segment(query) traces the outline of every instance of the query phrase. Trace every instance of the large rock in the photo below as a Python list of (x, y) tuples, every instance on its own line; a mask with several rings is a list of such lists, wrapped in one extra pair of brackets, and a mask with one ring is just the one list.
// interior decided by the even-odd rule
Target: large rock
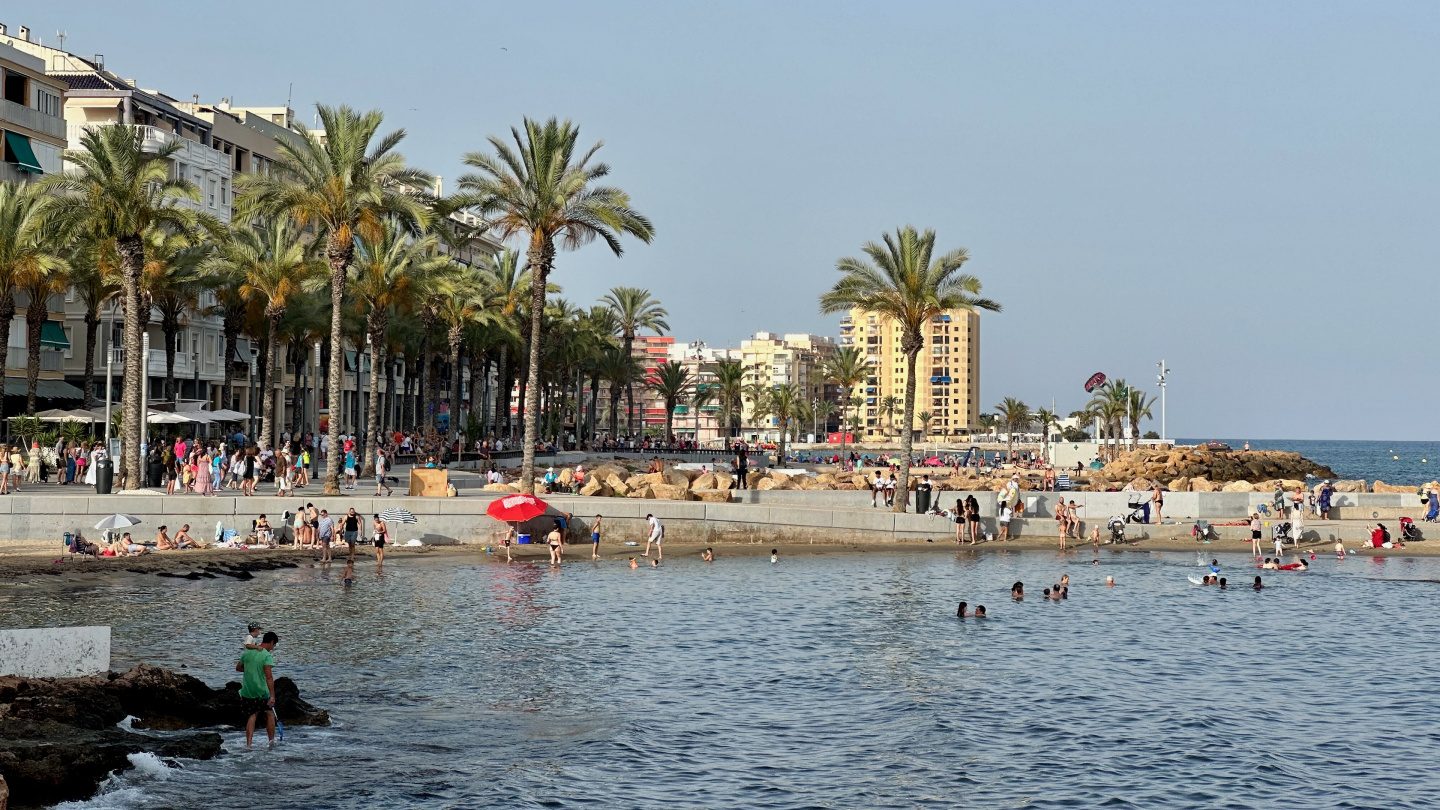
[(1335, 492), (1354, 493), (1363, 493), (1368, 491), (1366, 480), (1361, 479), (1359, 480), (1346, 480), (1336, 481), (1332, 486)]
[(732, 499), (732, 493), (728, 490), (698, 490), (692, 489), (690, 492), (691, 497), (700, 501), (715, 503), (729, 503)]
[(722, 471), (717, 471), (713, 473), (716, 483), (715, 488), (721, 490), (730, 490), (734, 488), (735, 484), (735, 477), (730, 473)]
[(1190, 491), (1197, 492), (1211, 492), (1215, 491), (1215, 485), (1210, 481), (1203, 477), (1197, 477), (1190, 480)]
[(629, 491), (625, 497), (641, 499), (654, 499), (655, 497), (653, 490), (654, 485), (642, 481), (637, 487)]
[(716, 475), (712, 473), (706, 473), (699, 476), (691, 482), (691, 488), (695, 490), (714, 490), (719, 489)]
[(1376, 480), (1372, 486), (1371, 491), (1375, 493), (1398, 494), (1412, 494), (1416, 493), (1418, 488), (1414, 486), (1397, 485), (1387, 484), (1380, 480)]
[(1247, 493), (1255, 491), (1254, 487), (1250, 482), (1243, 480), (1228, 482), (1221, 489), (1222, 492), (1239, 493)]
[(627, 480), (630, 474), (626, 469), (618, 465), (607, 464), (598, 467), (589, 474), (592, 477), (608, 483), (611, 476), (615, 476), (621, 481)]
[(655, 484), (648, 486), (654, 498), (666, 500), (689, 500), (689, 490), (686, 488), (669, 484)]
[(575, 478), (573, 468), (565, 467), (560, 472), (557, 477), (559, 482), (563, 485), (568, 486), (574, 483)]
[(1169, 491), (1182, 492), (1189, 491), (1190, 485), (1190, 479), (1183, 477), (1178, 477), (1171, 480), (1168, 486)]
[(672, 468), (668, 468), (661, 474), (662, 478), (660, 483), (678, 487), (684, 490), (691, 489), (691, 479), (682, 471)]
[(583, 496), (610, 497), (613, 493), (613, 489), (603, 482), (592, 477), (581, 489), (579, 494)]
[(749, 489), (758, 489), (758, 483), (766, 478), (765, 474), (757, 471), (752, 471), (747, 473), (746, 478), (746, 484)]
[(485, 491), (504, 493), (516, 493), (520, 491), (517, 488), (508, 484), (500, 483), (486, 484), (482, 489)]
[(653, 485), (658, 484), (663, 484), (667, 483), (664, 473), (657, 472), (655, 473), (648, 473), (643, 475), (640, 480), (647, 484)]
[(823, 473), (816, 476), (816, 483), (827, 484), (832, 487), (840, 482), (835, 475), (830, 473)]
[(619, 495), (623, 497), (628, 495), (632, 488), (625, 478), (615, 474), (612, 474), (605, 479), (605, 484), (611, 489), (614, 494)]
[(777, 472), (771, 472), (769, 475), (770, 478), (778, 483), (781, 482), (786, 482), (790, 480), (791, 476), (785, 473)]

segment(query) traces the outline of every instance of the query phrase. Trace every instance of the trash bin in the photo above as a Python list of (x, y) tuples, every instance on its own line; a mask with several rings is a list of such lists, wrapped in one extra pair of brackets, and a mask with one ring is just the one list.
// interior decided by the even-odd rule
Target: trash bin
[(929, 511), (932, 492), (928, 489), (917, 488), (916, 495), (916, 514), (923, 514)]
[(113, 486), (113, 461), (107, 457), (98, 460), (95, 465), (96, 483), (96, 494), (101, 495), (111, 494)]

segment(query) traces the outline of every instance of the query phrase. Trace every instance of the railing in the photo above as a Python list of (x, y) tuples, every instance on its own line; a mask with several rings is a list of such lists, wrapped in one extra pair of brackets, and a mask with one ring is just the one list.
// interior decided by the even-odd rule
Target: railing
[(47, 115), (33, 108), (8, 100), (0, 99), (0, 120), (18, 125), (54, 138), (64, 138), (67, 130), (65, 118), (57, 116)]
[[(63, 351), (42, 347), (40, 351), (39, 371), (62, 371)], [(12, 347), (7, 348), (6, 361), (6, 368), (11, 369), (28, 369), (29, 357), (28, 349), (24, 347)]]

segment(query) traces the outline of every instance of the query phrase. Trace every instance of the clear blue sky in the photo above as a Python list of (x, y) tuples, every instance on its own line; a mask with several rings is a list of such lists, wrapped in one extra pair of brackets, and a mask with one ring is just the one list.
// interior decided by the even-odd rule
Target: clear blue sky
[(1421, 3), (684, 3), (256, 2), (239, 5), (82, 2), (7, 4), (3, 23), (28, 25), (48, 43), (60, 27), (77, 54), (105, 53), (108, 68), (176, 97), (259, 105), (282, 104), (293, 81), (293, 107), (308, 120), (315, 100), (379, 108), (410, 133), (403, 150), (412, 161), (453, 181), (462, 154), (529, 116), (561, 115), (577, 121), (657, 228), (653, 245), (631, 243), (620, 260), (596, 246), (559, 257), (555, 279), (575, 303), (588, 304), (612, 285), (645, 285), (668, 307), (677, 339), (732, 345), (756, 330), (836, 333), (836, 319), (817, 314), (816, 296), (835, 280), (834, 261), (902, 223), (935, 228), (941, 247), (966, 246), (973, 271), (1007, 312), (982, 319), (982, 398), (990, 406), (1008, 394), (1068, 411), (1083, 404), (1082, 381), (1096, 370), (1153, 386), (1154, 363), (1164, 357), (1174, 369), (1168, 411), (1172, 436), (1440, 439), (1424, 417), (1440, 389), (1426, 356), (1433, 353), (1437, 214), (1436, 93), (1440, 6)]

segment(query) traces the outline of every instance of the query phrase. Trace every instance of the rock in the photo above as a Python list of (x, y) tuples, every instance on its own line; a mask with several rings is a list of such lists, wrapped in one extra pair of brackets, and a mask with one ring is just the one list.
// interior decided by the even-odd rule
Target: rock
[(689, 492), (688, 488), (678, 486), (669, 484), (655, 484), (649, 486), (653, 497), (657, 499), (670, 500), (689, 500)]
[(1358, 480), (1347, 480), (1335, 481), (1332, 486), (1335, 492), (1354, 493), (1363, 493), (1368, 491), (1366, 481), (1362, 479)]
[(846, 482), (841, 482), (835, 486), (836, 490), (847, 491), (854, 491), (858, 488), (852, 483)]
[(1197, 477), (1190, 480), (1190, 491), (1195, 492), (1211, 492), (1215, 491), (1215, 485), (1204, 477)]
[(643, 482), (629, 492), (625, 497), (643, 499), (654, 499), (655, 495), (653, 491), (653, 485)]
[(609, 483), (610, 476), (615, 476), (622, 482), (628, 479), (629, 473), (626, 469), (620, 466), (611, 464), (607, 464), (598, 467), (590, 473), (591, 478), (600, 480)]
[(613, 474), (605, 479), (605, 483), (612, 491), (616, 495), (624, 497), (630, 493), (631, 487), (625, 478)]
[(581, 489), (579, 494), (583, 496), (610, 497), (613, 493), (613, 489), (603, 482), (592, 477)]
[(661, 479), (660, 483), (678, 487), (683, 490), (687, 490), (691, 488), (691, 479), (682, 471), (670, 468), (661, 473)]
[(1130, 486), (1137, 492), (1147, 492), (1151, 490), (1153, 486), (1152, 481), (1149, 480), (1143, 477), (1137, 477), (1130, 482)]
[(1375, 493), (1398, 494), (1412, 494), (1416, 493), (1418, 488), (1413, 486), (1397, 485), (1387, 484), (1380, 480), (1376, 480), (1371, 487), (1371, 491)]
[(778, 472), (771, 472), (769, 475), (770, 478), (778, 483), (781, 482), (786, 482), (790, 480), (791, 476), (787, 474)]
[(856, 489), (868, 489), (869, 485), (869, 480), (865, 475), (857, 473), (850, 477), (851, 482), (855, 485)]
[(757, 471), (752, 471), (747, 473), (746, 478), (747, 487), (750, 489), (757, 489), (759, 481), (760, 481), (765, 479), (765, 475)]
[(1189, 491), (1190, 483), (1189, 479), (1184, 477), (1178, 477), (1171, 480), (1167, 486), (1170, 491), (1182, 492)]
[(718, 471), (714, 473), (716, 484), (715, 489), (724, 490), (729, 490), (734, 488), (734, 476), (729, 473), (722, 471)]
[(730, 490), (717, 490), (691, 490), (690, 494), (692, 498), (705, 502), (716, 503), (729, 503), (733, 499)]
[(791, 477), (789, 482), (794, 488), (802, 490), (810, 490), (819, 489), (815, 477), (807, 475), (797, 475)]
[(1243, 480), (1228, 482), (1221, 489), (1222, 492), (1235, 492), (1246, 493), (1255, 491), (1254, 487), (1250, 482)]
[(644, 483), (652, 485), (659, 484), (663, 484), (667, 483), (664, 473), (660, 473), (648, 473), (642, 476), (641, 479)]
[[(242, 709), (236, 681), (215, 690), (196, 678), (143, 664), (123, 674), (60, 679), (0, 678), (0, 770), (8, 781), (11, 799), (18, 805), (47, 805), (63, 801), (87, 799), (111, 772), (131, 768), (129, 755), (147, 751), (163, 758), (210, 759), (221, 752), (220, 734), (189, 731), (196, 728), (239, 723)], [(328, 725), (328, 715), (302, 700), (291, 678), (276, 679), (276, 712), (289, 725)], [(128, 715), (135, 716), (135, 727), (166, 730), (165, 736), (141, 735), (114, 725)]]
[(575, 479), (573, 469), (565, 466), (560, 472), (557, 477), (560, 483), (567, 486), (573, 483)]
[(750, 488), (759, 491), (769, 491), (777, 489), (782, 485), (773, 478), (767, 477), (762, 477)]
[(1105, 492), (1112, 489), (1112, 483), (1105, 477), (1097, 472), (1092, 474), (1089, 479), (1087, 487), (1087, 491), (1098, 492)]
[(839, 483), (839, 481), (835, 475), (830, 473), (822, 473), (816, 477), (817, 483), (828, 484), (833, 487), (835, 485)]
[(517, 488), (508, 484), (500, 483), (494, 483), (483, 486), (483, 491), (506, 493), (516, 493), (520, 491)]
[(691, 482), (691, 488), (695, 490), (714, 490), (719, 489), (716, 475), (712, 473), (706, 473), (699, 476)]

